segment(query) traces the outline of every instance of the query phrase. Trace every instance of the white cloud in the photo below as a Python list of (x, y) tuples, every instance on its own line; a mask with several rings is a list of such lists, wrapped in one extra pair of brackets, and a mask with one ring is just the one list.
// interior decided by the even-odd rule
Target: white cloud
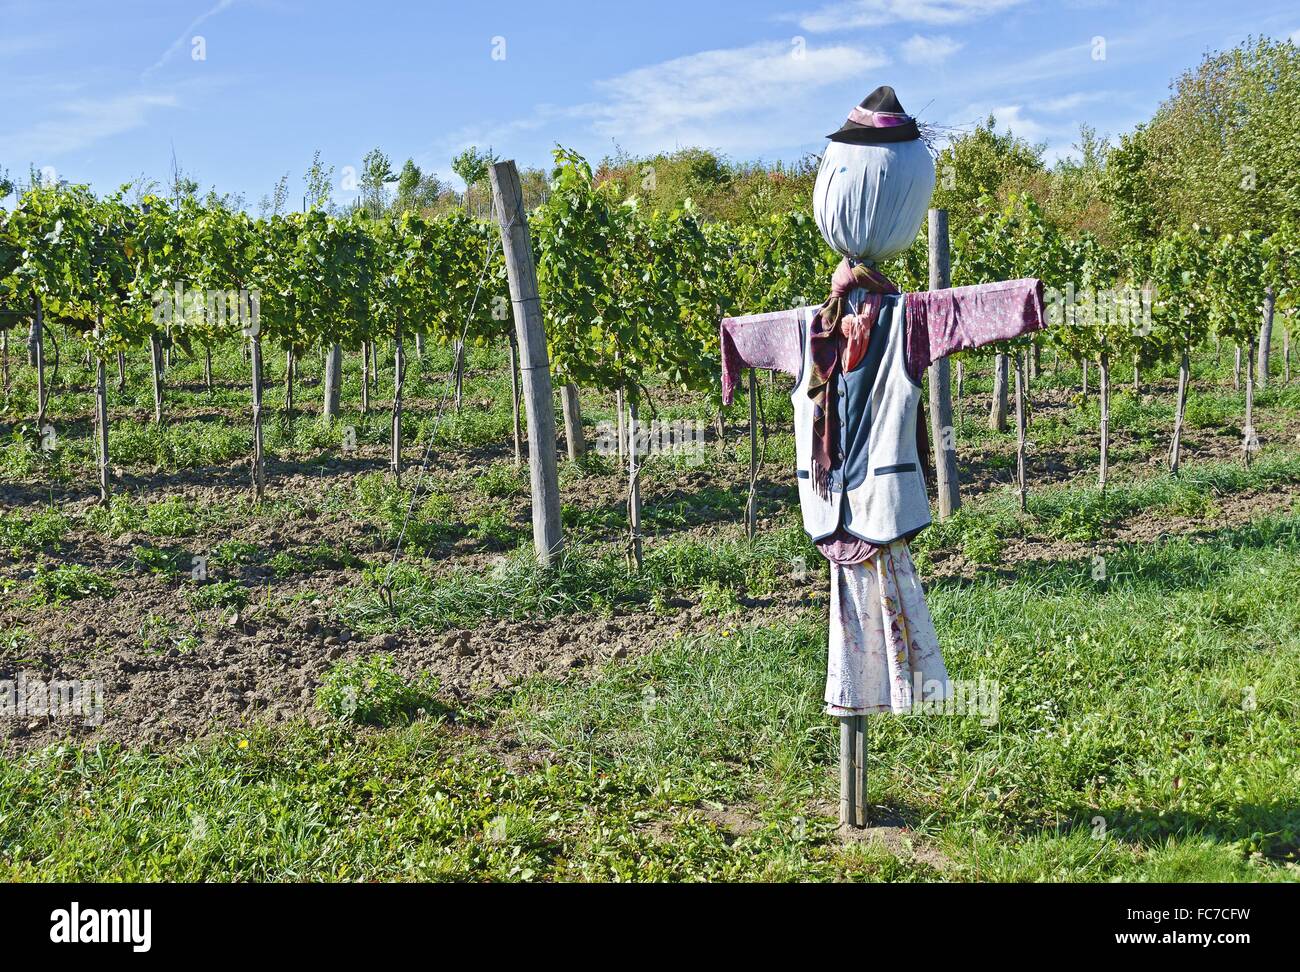
[(64, 153), (78, 150), (98, 141), (146, 125), (149, 113), (154, 109), (176, 107), (179, 102), (175, 95), (153, 94), (134, 94), (97, 99), (81, 99), (65, 103), (56, 110), (56, 116), (44, 119), (23, 131), (0, 136), (0, 157), (14, 160), (23, 159), (43, 164), (46, 160)]
[[(1079, 139), (1080, 121), (1069, 116), (1046, 120), (1036, 115), (1044, 109), (1037, 105), (1030, 107), (1018, 102), (994, 104), (986, 103), (969, 104), (962, 115), (967, 118), (975, 118), (982, 122), (991, 114), (994, 118), (996, 131), (1009, 133), (1033, 144), (1043, 146), (1043, 162), (1050, 167), (1065, 158), (1078, 159), (1080, 154), (1075, 146)], [(1073, 101), (1072, 95), (1057, 101)]]
[(902, 55), (905, 62), (913, 65), (929, 67), (938, 67), (965, 45), (945, 35), (931, 36), (916, 34), (902, 43)]
[(787, 133), (781, 131), (797, 108), (807, 106), (808, 96), (821, 88), (859, 78), (890, 62), (882, 52), (846, 46), (795, 48), (783, 42), (769, 42), (740, 48), (705, 51), (630, 71), (595, 85), (602, 99), (576, 110), (589, 116), (592, 128), (599, 134), (617, 139), (632, 151), (669, 147), (670, 143), (720, 146), (725, 143), (735, 148), (760, 146), (788, 136), (794, 144), (808, 140), (806, 115)]
[(998, 128), (1014, 134), (1031, 142), (1039, 141), (1051, 131), (1048, 127), (1024, 114), (1024, 105), (1013, 104), (993, 107), (989, 112), (995, 117)]
[(828, 32), (882, 26), (893, 23), (918, 23), (940, 26), (955, 25), (986, 17), (1021, 4), (1025, 0), (846, 0), (826, 5), (809, 13), (799, 15), (795, 18), (802, 28), (811, 32)]
[(142, 78), (146, 78), (163, 66), (184, 47), (190, 44), (198, 27), (211, 18), (234, 6), (237, 0), (219, 0), (216, 4), (194, 20), (190, 24), (172, 43), (155, 63), (143, 73)]
[(1300, 45), (1300, 28), (1298, 28), (1289, 35), (1288, 40), (1292, 43)]
[[(572, 125), (589, 146), (592, 137), (639, 155), (690, 145), (707, 147), (726, 152), (758, 152), (810, 143), (837, 127), (860, 95), (855, 92), (842, 110), (826, 115), (825, 106), (816, 104), (815, 94), (824, 88), (861, 80), (863, 93), (874, 85), (870, 73), (891, 62), (881, 51), (844, 45), (798, 48), (780, 40), (736, 48), (705, 51), (638, 68), (595, 83), (596, 99), (572, 106), (538, 105), (527, 116), (490, 126), (472, 126), (450, 136), (439, 148), (455, 151), (467, 145), (491, 146), (509, 155), (521, 141), (532, 141), (540, 130), (553, 131)], [(821, 116), (821, 121), (810, 127), (809, 118)], [(574, 144), (574, 137), (561, 137), (565, 144)]]
[(1040, 110), (1049, 113), (1058, 113), (1071, 111), (1084, 105), (1109, 100), (1115, 95), (1111, 91), (1095, 91), (1086, 93), (1078, 92), (1046, 100), (1034, 106)]

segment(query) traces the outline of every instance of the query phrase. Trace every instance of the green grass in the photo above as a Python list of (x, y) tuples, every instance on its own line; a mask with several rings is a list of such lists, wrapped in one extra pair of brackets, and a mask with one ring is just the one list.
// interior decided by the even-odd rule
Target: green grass
[(333, 490), (325, 503), (328, 508), (345, 510), (352, 516), (377, 528), (386, 543), (395, 544), (401, 537), (404, 549), (417, 551), (430, 549), (459, 536), (455, 507), (449, 496), (423, 485), (413, 507), (414, 484), (397, 485), (386, 473), (370, 473), (358, 477), (347, 487)]
[(162, 425), (121, 422), (110, 425), (109, 455), (113, 463), (127, 467), (156, 467), (168, 469), (185, 469), (213, 465), (223, 465), (246, 458), (250, 454), (252, 439), (251, 426), (212, 421), (172, 421)]
[(812, 613), (778, 629), (744, 628), (678, 642), (582, 681), (541, 680), (455, 715), (404, 722), (402, 699), (413, 689), (381, 661), (338, 668), (327, 683), (338, 693), (373, 685), (391, 729), (356, 731), (345, 722), (267, 727), (162, 752), (65, 745), (0, 761), (0, 878), (54, 880), (934, 880), (1300, 880), (1300, 696), (1300, 518), (1286, 517), (1196, 541), (1182, 539), (1119, 551), (1108, 558), (1108, 580), (1096, 582), (1087, 561), (1049, 565), (1015, 579), (933, 584), (929, 597), (953, 677), (992, 680), (1000, 687), (997, 719), (935, 715), (871, 719), (870, 803), (907, 826), (918, 856), (842, 844), (832, 828), (836, 726), (819, 712), (826, 628)]
[(1209, 463), (1184, 468), (1178, 477), (1164, 474), (1112, 484), (1103, 492), (1094, 486), (1067, 485), (1031, 488), (1027, 500), (1028, 511), (1021, 513), (1015, 494), (1009, 491), (987, 494), (966, 502), (952, 519), (932, 524), (916, 540), (912, 549), (920, 555), (943, 548), (958, 548), (974, 563), (997, 564), (1006, 540), (1023, 536), (1091, 543), (1104, 537), (1122, 520), (1142, 515), (1213, 517), (1220, 496), (1247, 491), (1293, 488), (1300, 483), (1300, 456), (1290, 452), (1266, 453), (1248, 469), (1237, 463)]
[(15, 558), (44, 549), (57, 549), (62, 546), (71, 521), (63, 512), (51, 507), (38, 510), (30, 514), (20, 510), (0, 511), (0, 550), (6, 550)]
[(512, 463), (499, 462), (491, 464), (481, 475), (474, 478), (473, 488), (488, 498), (501, 499), (527, 495), (529, 490), (528, 470), (523, 465), (517, 467)]
[(784, 580), (816, 564), (817, 555), (796, 522), (792, 518), (779, 530), (759, 536), (752, 544), (734, 528), (703, 538), (682, 534), (646, 547), (644, 570), (634, 571), (624, 556), (571, 542), (555, 566), (540, 568), (530, 550), (521, 549), (484, 571), (460, 569), (435, 576), (411, 563), (379, 564), (371, 569), (366, 583), (351, 590), (340, 610), (340, 619), (361, 632), (380, 632), (403, 628), (422, 630), (470, 626), (487, 620), (553, 617), (582, 612), (605, 612), (617, 605), (643, 604), (670, 596), (709, 596), (731, 605), (741, 591), (752, 596), (771, 592)]

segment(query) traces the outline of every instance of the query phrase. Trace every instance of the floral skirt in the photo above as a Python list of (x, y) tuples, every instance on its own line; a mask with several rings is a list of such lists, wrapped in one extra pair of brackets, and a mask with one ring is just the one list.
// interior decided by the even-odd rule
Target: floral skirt
[(909, 713), (915, 704), (949, 698), (951, 687), (922, 587), (904, 540), (880, 548), (864, 562), (850, 565), (830, 563), (831, 585), (828, 668), (825, 698), (828, 714), (841, 717), (881, 712)]

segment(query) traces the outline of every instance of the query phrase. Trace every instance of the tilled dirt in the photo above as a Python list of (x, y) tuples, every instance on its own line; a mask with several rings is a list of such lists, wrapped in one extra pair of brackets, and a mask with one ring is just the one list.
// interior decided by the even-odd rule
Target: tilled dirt
[[(0, 655), (0, 680), (24, 678), (98, 680), (103, 686), (103, 722), (95, 727), (71, 718), (5, 719), (0, 725), (2, 747), (9, 752), (39, 747), (67, 738), (154, 746), (190, 740), (259, 720), (272, 722), (304, 717), (316, 723), (326, 718), (314, 705), (315, 691), (327, 669), (341, 659), (360, 657), (376, 652), (390, 653), (402, 674), (430, 673), (438, 677), (449, 705), (509, 687), (534, 674), (579, 675), (599, 665), (651, 651), (682, 636), (726, 626), (694, 606), (668, 618), (648, 613), (617, 615), (608, 618), (560, 617), (543, 622), (498, 622), (476, 630), (429, 634), (400, 633), (366, 638), (320, 623), (312, 614), (261, 629), (250, 623), (211, 633), (189, 650), (144, 651), (136, 647), (115, 647), (120, 630), (110, 629), (101, 636), (95, 621), (84, 622), (73, 632), (80, 646), (97, 637), (99, 648), (92, 653), (69, 653), (56, 647)], [(756, 607), (747, 620), (778, 624), (785, 611), (782, 607)]]
[[(313, 702), (323, 674), (337, 661), (384, 651), (403, 674), (431, 673), (438, 678), (451, 705), (507, 688), (532, 675), (582, 677), (601, 665), (647, 653), (680, 637), (728, 629), (737, 619), (718, 617), (687, 601), (672, 602), (669, 613), (617, 611), (606, 617), (568, 615), (541, 621), (496, 621), (471, 630), (359, 636), (329, 623), (329, 593), (360, 579), (347, 569), (295, 581), (292, 593), (304, 599), (287, 612), (250, 607), (232, 619), (229, 612), (211, 612), (195, 642), (181, 647), (163, 637), (150, 644), (148, 627), (182, 630), (192, 620), (184, 601), (160, 579), (141, 578), (110, 599), (87, 599), (49, 610), (29, 620), (26, 637), (15, 647), (0, 646), (0, 680), (25, 678), (98, 680), (103, 686), (103, 724), (90, 727), (67, 717), (0, 720), (0, 747), (10, 752), (40, 747), (66, 738), (153, 746), (173, 744), (260, 720), (325, 719)], [(957, 552), (932, 552), (931, 578), (972, 578), (992, 572), (1013, 576), (1017, 566), (1035, 562), (1082, 560), (1120, 545), (1178, 533), (1206, 533), (1294, 507), (1299, 498), (1293, 491), (1222, 496), (1213, 518), (1176, 517), (1153, 523), (1140, 517), (1117, 525), (1106, 541), (1093, 544), (1038, 540), (1010, 541), (997, 568), (974, 564)], [(817, 584), (812, 591), (792, 585), (769, 598), (746, 604), (745, 624), (778, 625), (805, 611), (824, 612), (825, 600)]]

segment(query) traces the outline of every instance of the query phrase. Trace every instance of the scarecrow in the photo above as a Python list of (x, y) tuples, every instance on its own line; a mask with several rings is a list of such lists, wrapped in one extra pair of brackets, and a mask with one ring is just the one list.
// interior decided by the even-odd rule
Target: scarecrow
[(933, 159), (913, 117), (906, 114), (890, 86), (872, 92), (829, 139), (814, 187), (814, 215), (825, 241), (843, 257), (832, 277), (828, 299), (818, 307), (725, 319), (721, 326), (723, 398), (729, 405), (743, 368), (768, 368), (791, 374), (797, 484), (804, 527), (830, 564), (830, 617), (825, 712), (841, 720), (841, 814), (846, 824), (865, 824), (861, 776), (866, 744), (866, 714), (901, 714), (951, 698), (951, 683), (907, 543), (931, 522), (924, 474), (930, 447), (921, 411), (921, 378), (929, 364), (954, 352), (1013, 338), (1043, 327), (1042, 284), (1028, 279), (904, 295), (876, 268), (912, 245), (926, 216), (936, 179)]

